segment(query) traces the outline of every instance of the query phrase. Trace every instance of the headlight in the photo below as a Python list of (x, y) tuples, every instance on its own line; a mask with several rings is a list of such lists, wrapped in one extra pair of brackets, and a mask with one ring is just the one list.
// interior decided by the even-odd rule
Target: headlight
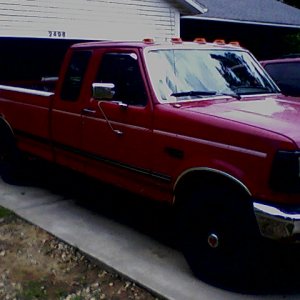
[(278, 151), (275, 156), (272, 168), (271, 175), (271, 179), (270, 181), (272, 189), (277, 191), (284, 192), (288, 192), (293, 193), (300, 192), (300, 151)]

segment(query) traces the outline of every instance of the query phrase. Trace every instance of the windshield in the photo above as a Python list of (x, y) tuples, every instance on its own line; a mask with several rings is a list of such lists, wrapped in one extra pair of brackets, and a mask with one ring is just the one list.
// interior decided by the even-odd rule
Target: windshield
[(162, 49), (160, 50), (150, 50), (147, 55), (148, 66), (152, 83), (158, 97), (161, 102), (169, 101), (174, 102), (218, 95), (229, 95), (238, 98), (242, 95), (269, 93), (277, 93), (278, 91), (276, 87), (271, 80), (267, 77), (262, 69), (249, 53), (243, 51), (225, 50), (220, 50), (178, 49)]

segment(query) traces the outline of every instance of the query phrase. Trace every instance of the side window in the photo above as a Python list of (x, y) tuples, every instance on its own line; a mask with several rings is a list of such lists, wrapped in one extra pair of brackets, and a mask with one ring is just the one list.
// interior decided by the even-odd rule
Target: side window
[(67, 69), (61, 93), (61, 99), (68, 101), (76, 101), (79, 97), (83, 80), (88, 64), (89, 60), (91, 56), (91, 51), (74, 51)]
[(265, 67), (268, 72), (272, 76), (277, 80), (283, 79), (284, 78), (293, 80), (295, 79), (299, 81), (300, 79), (300, 63), (298, 62), (289, 62), (285, 63), (267, 64)]
[(300, 96), (300, 63), (298, 62), (285, 62), (287, 63), (282, 63), (266, 64), (265, 68), (277, 84), (283, 93), (287, 95), (298, 97)]
[(103, 56), (98, 72), (96, 79), (96, 83), (113, 83), (115, 86), (115, 94), (111, 100), (121, 101), (130, 105), (145, 106), (147, 102), (147, 98), (143, 80), (141, 74), (138, 63), (137, 56), (135, 53), (108, 53)]

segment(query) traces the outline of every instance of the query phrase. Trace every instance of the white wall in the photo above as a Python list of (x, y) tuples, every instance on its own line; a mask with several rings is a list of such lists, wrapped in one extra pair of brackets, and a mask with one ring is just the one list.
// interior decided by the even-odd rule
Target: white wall
[(147, 0), (143, 1), (135, 0), (0, 0), (0, 37), (27, 37), (50, 38), (73, 39), (142, 39), (146, 37), (163, 38), (168, 38), (179, 35), (179, 6), (175, 5), (176, 1), (164, 0)]

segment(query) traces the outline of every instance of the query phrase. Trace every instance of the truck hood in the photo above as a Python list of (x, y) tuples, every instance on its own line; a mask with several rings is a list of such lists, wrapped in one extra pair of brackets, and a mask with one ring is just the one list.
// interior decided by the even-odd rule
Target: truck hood
[(230, 99), (225, 100), (221, 99), (210, 101), (197, 102), (197, 105), (186, 107), (187, 110), (219, 117), (225, 119), (234, 121), (280, 134), (292, 139), (300, 149), (300, 98), (291, 100), (275, 95), (273, 96), (259, 97), (245, 97), (240, 100)]

